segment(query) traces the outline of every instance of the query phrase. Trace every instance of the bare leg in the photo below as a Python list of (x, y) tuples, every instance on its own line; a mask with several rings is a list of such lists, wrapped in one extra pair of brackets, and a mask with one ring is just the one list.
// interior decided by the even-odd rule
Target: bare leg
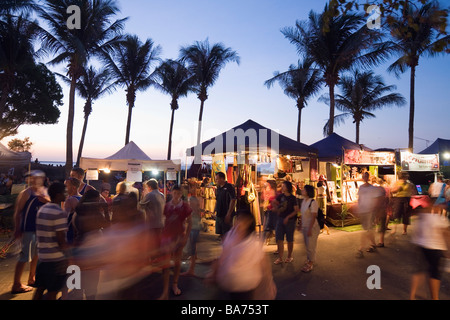
[(170, 269), (168, 268), (164, 268), (162, 272), (163, 280), (163, 291), (161, 295), (158, 299), (159, 300), (168, 300), (169, 296), (169, 287), (170, 273)]
[(431, 295), (432, 300), (439, 300), (439, 294), (440, 284), (440, 280), (432, 278), (429, 279), (429, 284)]
[(36, 269), (38, 261), (38, 257), (36, 254), (32, 259), (30, 263), (30, 269), (29, 273), (28, 284), (30, 284), (30, 285), (35, 283), (35, 279)]
[(172, 288), (174, 295), (178, 296), (179, 295), (181, 294), (181, 290), (178, 287), (178, 281), (180, 273), (181, 267), (181, 263), (182, 249), (178, 251), (177, 251), (174, 256), (174, 271)]
[(280, 259), (283, 259), (284, 251), (284, 241), (277, 241), (278, 253)]
[(287, 243), (288, 251), (288, 258), (292, 258), (293, 249), (294, 245), (294, 242), (289, 242)]
[(413, 274), (411, 281), (410, 300), (415, 300), (418, 287), (425, 277), (425, 274), (423, 273), (415, 273), (417, 274)]

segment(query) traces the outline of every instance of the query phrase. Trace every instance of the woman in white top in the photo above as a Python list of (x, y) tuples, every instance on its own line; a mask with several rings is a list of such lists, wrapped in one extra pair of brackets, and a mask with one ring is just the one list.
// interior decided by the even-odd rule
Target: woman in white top
[(440, 266), (443, 257), (447, 249), (447, 242), (445, 236), (445, 229), (448, 228), (448, 222), (438, 214), (431, 213), (432, 205), (432, 200), (426, 196), (419, 200), (415, 199), (411, 204), (414, 209), (419, 212), (417, 224), (411, 242), (417, 246), (415, 260), (417, 262), (416, 271), (412, 276), (410, 298), (415, 299), (416, 294), (419, 284), (424, 277), (428, 275), (429, 281), (429, 288), (431, 293), (431, 297), (434, 301), (439, 299), (439, 292), (441, 275)]
[(304, 189), (302, 189), (302, 194), (304, 198), (301, 207), (302, 228), (301, 229), (303, 236), (305, 244), (307, 256), (307, 260), (305, 264), (301, 270), (304, 272), (309, 272), (313, 269), (313, 265), (316, 259), (316, 255), (317, 241), (320, 231), (320, 227), (317, 220), (318, 207), (318, 203), (314, 200), (315, 194), (315, 188), (309, 185), (305, 185)]

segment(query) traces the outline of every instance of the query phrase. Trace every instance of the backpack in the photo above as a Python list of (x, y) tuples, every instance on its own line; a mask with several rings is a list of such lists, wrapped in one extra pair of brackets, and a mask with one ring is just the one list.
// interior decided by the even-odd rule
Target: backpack
[[(320, 227), (320, 229), (323, 229), (325, 225), (325, 217), (321, 208), (318, 208), (317, 219), (318, 223)], [(308, 208), (310, 208), (313, 201), (315, 201), (316, 200), (312, 200)]]

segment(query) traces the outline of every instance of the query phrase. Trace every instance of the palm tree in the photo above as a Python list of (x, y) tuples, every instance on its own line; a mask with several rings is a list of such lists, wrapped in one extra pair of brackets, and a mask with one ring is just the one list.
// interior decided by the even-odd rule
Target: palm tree
[[(325, 84), (329, 87), (330, 105), (329, 119), (334, 119), (335, 107), (334, 95), (335, 87), (339, 80), (340, 74), (356, 65), (363, 67), (369, 67), (378, 63), (387, 57), (389, 53), (388, 48), (388, 44), (380, 42), (382, 34), (376, 30), (369, 30), (366, 25), (366, 19), (363, 15), (355, 13), (348, 13), (344, 15), (339, 15), (333, 14), (335, 7), (326, 5), (324, 10), (320, 15), (311, 11), (307, 21), (297, 21), (295, 27), (289, 27), (282, 29), (282, 33), (290, 42), (296, 46), (299, 53), (309, 56), (322, 71)], [(331, 120), (328, 134), (334, 133), (334, 122)]]
[[(42, 30), (43, 49), (57, 55), (48, 63), (55, 65), (62, 63), (66, 63), (68, 71), (67, 75), (71, 81), (70, 84), (67, 127), (66, 138), (66, 173), (69, 172), (73, 165), (73, 129), (75, 105), (75, 92), (78, 80), (82, 76), (84, 68), (87, 64), (90, 58), (110, 49), (121, 37), (120, 33), (124, 26), (125, 19), (112, 21), (114, 17), (119, 11), (116, 0), (46, 0), (43, 6), (39, 8), (39, 14), (49, 26), (49, 31)], [(80, 29), (68, 29), (66, 20), (68, 17), (67, 8), (72, 5), (77, 5), (80, 9), (82, 24)]]
[(186, 67), (181, 62), (172, 60), (169, 59), (162, 63), (154, 72), (154, 81), (153, 85), (162, 92), (170, 95), (172, 99), (170, 105), (172, 111), (169, 134), (168, 150), (167, 159), (171, 161), (172, 136), (174, 121), (174, 113), (179, 107), (178, 98), (187, 96), (189, 92), (194, 91), (194, 83), (192, 75)]
[(266, 81), (265, 84), (268, 88), (272, 87), (275, 82), (278, 82), (284, 91), (285, 94), (289, 97), (296, 100), (296, 106), (298, 110), (297, 141), (300, 142), (301, 130), (301, 119), (302, 109), (307, 106), (307, 100), (317, 94), (321, 87), (323, 80), (320, 71), (317, 69), (312, 68), (313, 60), (306, 58), (303, 62), (299, 61), (297, 66), (293, 65), (290, 66), (288, 71), (283, 73), (277, 72), (274, 73), (274, 77)]
[(78, 151), (78, 153), (76, 165), (79, 166), (82, 154), (86, 132), (87, 131), (88, 119), (92, 111), (92, 103), (102, 97), (103, 95), (111, 93), (114, 88), (113, 84), (111, 84), (111, 77), (107, 69), (96, 70), (92, 65), (88, 69), (83, 72), (77, 83), (77, 90), (79, 95), (86, 100), (84, 107), (84, 123)]
[[(338, 85), (342, 92), (342, 95), (338, 94), (335, 100), (337, 109), (345, 113), (333, 117), (336, 125), (343, 123), (345, 118), (352, 117), (356, 127), (356, 137), (355, 142), (359, 145), (360, 135), (360, 125), (363, 120), (367, 118), (375, 118), (373, 111), (389, 106), (403, 106), (406, 102), (405, 98), (397, 93), (389, 93), (397, 88), (393, 85), (385, 85), (381, 76), (375, 75), (372, 71), (360, 72), (356, 69), (351, 76), (343, 76)], [(328, 121), (324, 128), (324, 134), (328, 133), (328, 127), (331, 121)], [(329, 97), (323, 96), (321, 100), (329, 102)]]
[(230, 48), (225, 46), (221, 43), (217, 43), (211, 46), (207, 38), (206, 40), (201, 42), (197, 41), (193, 45), (186, 47), (180, 48), (181, 61), (186, 61), (189, 69), (193, 74), (196, 85), (196, 91), (198, 99), (201, 101), (199, 117), (197, 140), (197, 144), (200, 144), (201, 134), (201, 126), (204, 107), (204, 103), (208, 98), (208, 89), (215, 84), (219, 76), (220, 72), (228, 62), (236, 62), (239, 66), (240, 62), (240, 58), (237, 53)]
[(27, 15), (16, 17), (9, 14), (5, 14), (0, 21), (0, 89), (1, 93), (0, 98), (0, 126), (1, 126), (9, 94), (13, 91), (18, 74), (26, 72), (35, 67), (35, 52), (33, 45), (38, 33), (38, 26), (36, 22), (29, 21)]
[(126, 35), (123, 41), (118, 44), (110, 54), (104, 56), (107, 66), (111, 73), (116, 85), (122, 86), (126, 88), (126, 99), (128, 107), (128, 115), (126, 131), (125, 145), (129, 143), (130, 139), (132, 113), (135, 103), (137, 91), (144, 91), (149, 88), (152, 83), (152, 77), (151, 68), (154, 63), (159, 60), (161, 50), (160, 46), (156, 46), (152, 40), (148, 38), (143, 44), (136, 35)]
[(447, 35), (439, 37), (442, 30), (442, 20), (441, 16), (444, 11), (446, 17), (449, 11), (439, 8), (438, 2), (431, 2), (423, 5), (417, 9), (407, 2), (403, 8), (402, 17), (393, 20), (390, 25), (391, 30), (391, 34), (397, 44), (393, 47), (401, 56), (389, 66), (388, 71), (393, 72), (398, 76), (410, 67), (410, 107), (409, 118), (408, 141), (408, 148), (413, 152), (414, 140), (415, 95), (415, 79), (416, 69), (419, 64), (419, 58), (426, 55), (432, 57), (445, 52), (450, 46), (450, 36)]
[(9, 1), (5, 0), (0, 7), (0, 16), (4, 14), (10, 14), (16, 12), (29, 12), (37, 8), (34, 0), (19, 0)]

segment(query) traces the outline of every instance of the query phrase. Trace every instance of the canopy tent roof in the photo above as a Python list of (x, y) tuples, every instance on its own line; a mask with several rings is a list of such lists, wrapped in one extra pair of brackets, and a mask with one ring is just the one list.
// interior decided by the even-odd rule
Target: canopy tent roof
[(318, 149), (318, 155), (319, 161), (330, 162), (335, 162), (342, 158), (343, 154), (343, 149), (352, 150), (359, 150), (372, 151), (372, 149), (368, 148), (363, 145), (359, 145), (335, 133), (334, 133), (310, 146)]
[(261, 153), (272, 153), (295, 156), (303, 156), (307, 157), (317, 155), (317, 149), (291, 139), (263, 126), (253, 120), (249, 120), (211, 139), (206, 141), (201, 144), (187, 149), (186, 156), (193, 156), (198, 155), (201, 151), (201, 155), (210, 156), (214, 154), (221, 154), (234, 153), (244, 149), (246, 152)]
[(84, 169), (108, 169), (114, 171), (128, 171), (128, 164), (138, 164), (142, 165), (142, 171), (151, 171), (155, 170), (162, 171), (181, 171), (181, 160), (153, 160), (147, 155), (132, 141), (131, 141), (121, 149), (109, 157), (103, 159), (82, 157), (80, 160), (80, 166)]
[(422, 151), (418, 153), (420, 154), (434, 154), (446, 152), (450, 152), (450, 140), (448, 140), (439, 138), (435, 140), (435, 142), (425, 149)]
[(0, 166), (16, 167), (17, 166), (24, 166), (29, 164), (31, 160), (31, 153), (29, 152), (15, 152), (10, 150), (0, 143)]

